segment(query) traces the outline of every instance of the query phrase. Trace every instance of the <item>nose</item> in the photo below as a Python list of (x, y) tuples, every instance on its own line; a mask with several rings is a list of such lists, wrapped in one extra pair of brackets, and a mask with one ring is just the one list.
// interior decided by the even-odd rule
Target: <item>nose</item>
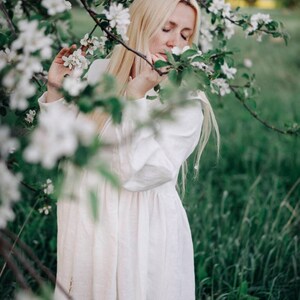
[(172, 48), (176, 46), (181, 46), (179, 45), (180, 39), (179, 40), (180, 36), (179, 34), (174, 32), (174, 33), (170, 35), (167, 41), (167, 46), (170, 48)]

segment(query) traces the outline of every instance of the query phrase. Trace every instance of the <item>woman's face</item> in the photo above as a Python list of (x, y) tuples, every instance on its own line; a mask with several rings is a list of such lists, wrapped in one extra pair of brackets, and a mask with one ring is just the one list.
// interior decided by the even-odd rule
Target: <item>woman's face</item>
[(150, 53), (156, 55), (162, 56), (166, 59), (165, 51), (169, 51), (176, 46), (182, 48), (189, 44), (189, 40), (194, 30), (196, 19), (196, 12), (192, 7), (187, 5), (183, 3), (179, 3), (174, 11), (162, 28), (150, 39)]

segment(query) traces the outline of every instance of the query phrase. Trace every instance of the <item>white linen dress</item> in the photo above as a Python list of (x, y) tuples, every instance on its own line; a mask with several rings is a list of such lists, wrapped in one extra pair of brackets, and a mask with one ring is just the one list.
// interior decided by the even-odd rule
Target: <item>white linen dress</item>
[[(57, 279), (74, 300), (195, 300), (193, 248), (191, 233), (186, 213), (175, 187), (180, 167), (193, 151), (199, 141), (203, 118), (201, 100), (205, 101), (204, 93), (202, 99), (190, 100), (194, 104), (178, 109), (175, 113), (175, 121), (164, 121), (156, 122), (159, 134), (155, 135), (152, 130), (146, 129), (139, 130), (132, 136), (136, 123), (133, 119), (144, 118), (152, 107), (161, 105), (158, 100), (137, 99), (133, 108), (125, 110), (122, 125), (114, 125), (109, 118), (99, 136), (105, 140), (114, 141), (115, 145), (99, 154), (120, 177), (122, 184), (121, 189), (116, 189), (106, 180), (95, 172), (87, 170), (80, 171), (70, 167), (67, 171), (65, 189), (57, 205), (58, 220)], [(89, 82), (96, 82), (107, 66), (108, 60), (96, 60), (89, 69), (88, 78)], [(99, 201), (98, 222), (92, 219), (89, 194), (91, 190), (96, 192)], [(52, 103), (45, 103), (45, 94), (39, 100), (41, 111), (46, 110), (49, 105), (64, 105), (62, 99)], [(55, 299), (67, 299), (56, 286)]]

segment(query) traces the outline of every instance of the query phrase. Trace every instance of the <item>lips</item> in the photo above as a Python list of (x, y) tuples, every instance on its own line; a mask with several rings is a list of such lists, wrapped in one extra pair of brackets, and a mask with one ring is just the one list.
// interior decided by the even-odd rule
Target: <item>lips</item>
[(167, 55), (164, 53), (159, 53), (159, 55), (160, 55), (167, 60)]

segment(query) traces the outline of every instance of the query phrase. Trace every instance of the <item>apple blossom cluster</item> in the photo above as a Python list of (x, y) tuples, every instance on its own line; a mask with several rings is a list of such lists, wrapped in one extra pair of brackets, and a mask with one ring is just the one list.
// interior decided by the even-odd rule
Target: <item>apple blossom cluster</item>
[(252, 15), (250, 19), (250, 23), (251, 27), (248, 28), (248, 31), (249, 33), (254, 31), (257, 30), (259, 25), (263, 25), (272, 22), (272, 19), (271, 19), (269, 14), (266, 14), (258, 13), (253, 15)]
[(31, 137), (31, 143), (28, 145), (23, 154), (26, 161), (30, 163), (40, 163), (44, 168), (49, 169), (53, 168), (57, 163), (60, 158), (72, 156), (75, 152), (80, 143), (81, 145), (88, 146), (95, 136), (95, 127), (93, 122), (87, 119), (85, 119), (78, 121), (77, 114), (74, 110), (58, 102), (58, 105), (50, 106), (46, 111), (39, 115), (38, 125)]
[(75, 68), (80, 69), (87, 69), (89, 64), (90, 64), (89, 60), (82, 54), (82, 50), (80, 49), (78, 49), (68, 56), (63, 56), (62, 58), (64, 62), (64, 66), (69, 68), (71, 70)]
[(41, 4), (47, 9), (47, 13), (52, 16), (53, 15), (69, 10), (73, 7), (72, 6), (70, 2), (65, 0), (42, 0)]
[(48, 215), (50, 212), (52, 208), (50, 205), (46, 205), (42, 207), (38, 209), (38, 210), (40, 214)]
[[(234, 79), (236, 72), (237, 74), (237, 69), (233, 67), (229, 67), (225, 61), (221, 67), (221, 72), (219, 76), (222, 78), (216, 78), (211, 81), (210, 87), (212, 92), (224, 96), (230, 93), (230, 88), (228, 83), (226, 80)], [(215, 73), (213, 66), (210, 65), (201, 60), (202, 52), (198, 50), (195, 55), (194, 52), (196, 51), (192, 51), (188, 59), (190, 63), (194, 68), (199, 69), (207, 74), (210, 79)], [(180, 56), (187, 52), (187, 51), (192, 50), (188, 45), (183, 48), (175, 47), (171, 49), (172, 54), (175, 55)]]
[(45, 35), (45, 28), (39, 29), (39, 24), (37, 20), (29, 21), (23, 20), (18, 22), (18, 28), (20, 31), (18, 38), (11, 44), (11, 49), (7, 48), (3, 51), (0, 51), (0, 70), (4, 68), (7, 65), (16, 65), (4, 77), (2, 81), (3, 86), (7, 88), (10, 92), (10, 108), (22, 110), (26, 109), (28, 105), (27, 99), (36, 94), (36, 86), (30, 81), (35, 73), (42, 72), (43, 69), (39, 57), (35, 54), (38, 52), (43, 60), (51, 57), (52, 53), (51, 44), (52, 46), (53, 41), (50, 37)]
[[(253, 15), (252, 15), (250, 19), (250, 26), (247, 28), (246, 33), (246, 37), (256, 31), (258, 28), (263, 26), (272, 22), (272, 19), (271, 19), (269, 14), (266, 14), (258, 13)], [(265, 32), (256, 32), (257, 40), (258, 41), (260, 42), (264, 33)]]
[(24, 12), (22, 6), (22, 2), (23, 1), (19, 0), (16, 5), (14, 9), (14, 17), (18, 19), (22, 18)]
[(83, 69), (77, 68), (76, 67), (71, 75), (65, 78), (63, 84), (63, 88), (70, 96), (75, 97), (79, 95), (86, 87), (87, 85), (87, 81), (85, 80), (81, 80), (82, 70)]
[(218, 78), (211, 81), (211, 89), (212, 93), (220, 94), (221, 96), (225, 96), (225, 95), (230, 93), (230, 89), (229, 85), (224, 78)]
[(9, 170), (4, 162), (0, 160), (0, 179), (1, 177), (0, 186), (0, 197), (1, 201), (0, 206), (0, 228), (5, 228), (8, 221), (12, 221), (14, 218), (14, 213), (12, 209), (12, 205), (20, 199), (19, 184), (22, 176), (15, 175)]
[(47, 179), (45, 184), (43, 184), (43, 191), (46, 195), (50, 195), (53, 194), (54, 190), (54, 186), (52, 180), (48, 178), (49, 179)]
[(93, 55), (95, 50), (102, 48), (103, 50), (106, 40), (108, 39), (104, 36), (102, 36), (99, 41), (98, 37), (94, 36), (90, 36), (89, 32), (88, 34), (87, 32), (84, 37), (80, 40), (80, 44), (85, 47), (87, 47), (86, 52), (86, 54), (90, 54)]
[(224, 18), (227, 17), (229, 18), (231, 14), (231, 7), (230, 3), (225, 3), (225, 1), (223, 0), (213, 0), (210, 4), (208, 8), (209, 11), (215, 14), (221, 14)]
[(16, 202), (20, 199), (19, 184), (22, 176), (13, 174), (8, 168), (6, 164), (6, 160), (10, 154), (16, 150), (19, 146), (17, 139), (11, 137), (9, 128), (5, 126), (1, 126), (0, 129), (0, 185), (0, 228), (4, 228), (7, 222), (14, 219), (14, 214), (12, 208), (12, 204)]
[[(207, 15), (204, 11), (201, 16), (200, 23), (199, 40), (199, 44), (201, 48), (201, 50), (205, 53), (212, 49), (213, 49), (213, 40), (215, 35), (217, 31), (217, 27), (218, 27), (216, 23), (212, 24), (211, 21), (211, 16)], [(232, 37), (235, 33), (235, 26), (232, 22), (225, 18), (221, 18), (218, 23), (222, 26), (223, 30), (222, 32), (225, 39), (228, 40), (232, 38)], [(235, 15), (231, 14), (229, 19), (236, 20), (237, 18)]]
[(223, 73), (227, 78), (228, 79), (234, 79), (234, 75), (236, 74), (237, 70), (236, 68), (229, 67), (226, 62), (221, 66), (221, 69)]
[(36, 111), (34, 110), (30, 110), (26, 113), (26, 117), (24, 119), (27, 123), (32, 124), (36, 115)]
[(124, 41), (126, 42), (128, 41), (127, 32), (128, 27), (130, 23), (130, 17), (129, 10), (128, 8), (124, 8), (122, 4), (120, 4), (112, 3), (109, 8), (109, 10), (104, 10), (103, 12), (108, 20), (109, 20), (110, 26), (112, 28), (116, 28), (117, 33), (121, 36)]

